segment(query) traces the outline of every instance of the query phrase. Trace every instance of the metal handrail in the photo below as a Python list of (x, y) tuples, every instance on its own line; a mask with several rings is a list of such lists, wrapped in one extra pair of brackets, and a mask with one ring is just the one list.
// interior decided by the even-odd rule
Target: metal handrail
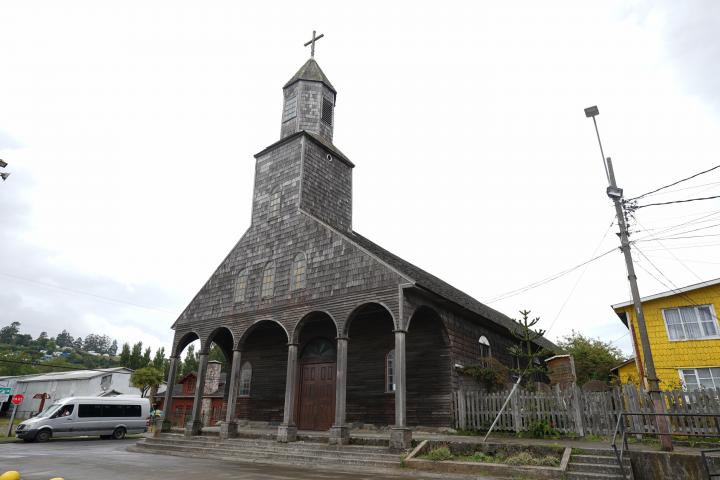
[[(659, 416), (672, 417), (715, 417), (719, 435), (720, 433), (720, 414), (714, 413), (674, 413), (668, 412), (664, 413), (646, 412), (619, 412), (618, 418), (612, 440), (611, 446), (614, 452), (624, 480), (628, 480), (622, 461), (624, 457), (625, 450), (629, 450), (629, 446), (627, 442), (627, 435), (654, 435), (658, 436), (665, 435), (693, 436), (702, 437), (713, 437), (718, 435), (705, 434), (699, 433), (664, 433), (640, 431), (642, 432), (629, 431), (625, 429), (624, 417), (635, 416), (650, 416), (655, 417)], [(706, 450), (701, 452), (706, 469), (708, 473), (708, 479), (715, 477), (720, 477), (720, 474), (716, 474), (710, 475), (708, 463), (704, 453), (714, 452), (717, 450)], [(620, 431), (622, 432), (622, 446), (619, 452), (616, 444), (617, 436)]]

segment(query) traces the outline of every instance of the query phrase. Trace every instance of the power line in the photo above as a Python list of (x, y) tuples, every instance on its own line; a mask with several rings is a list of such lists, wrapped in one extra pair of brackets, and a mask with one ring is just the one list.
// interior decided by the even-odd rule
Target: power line
[(709, 169), (698, 173), (686, 178), (682, 179), (670, 184), (656, 189), (638, 196), (629, 199), (626, 201), (631, 201), (639, 199), (673, 186), (686, 181), (694, 178), (698, 176), (712, 171), (716, 169), (720, 168), (720, 165), (717, 165)]
[[(678, 263), (695, 277), (702, 282), (703, 280), (692, 270), (675, 256), (675, 254), (671, 251), (661, 242), (659, 238), (653, 239), (672, 256), (675, 258)], [(635, 217), (635, 221), (639, 224), (644, 228), (644, 224), (643, 226)]]
[[(23, 365), (27, 365), (41, 367), (46, 367), (62, 369), (68, 370), (83, 371), (94, 371), (106, 373), (112, 373), (131, 374), (134, 372), (127, 372), (114, 370), (87, 368), (76, 367), (57, 365), (35, 362), (15, 360), (0, 359), (0, 363), (16, 364)], [(126, 367), (107, 367), (110, 368), (128, 368)], [(36, 374), (41, 376), (42, 374)], [(29, 375), (35, 375), (34, 373)]]
[[(555, 317), (552, 321), (550, 325), (545, 332), (545, 336), (552, 329), (558, 319), (574, 293), (580, 282), (584, 276), (590, 264), (588, 262), (584, 267), (570, 291), (562, 304)], [(605, 240), (608, 234), (612, 228), (615, 223), (615, 218), (614, 216), (607, 229), (603, 235), (600, 241), (590, 256), (595, 256)]]
[(122, 304), (144, 309), (157, 311), (168, 314), (175, 314), (172, 312), (131, 302), (95, 294), (79, 290), (72, 289), (51, 284), (3, 272), (0, 272), (0, 276), (22, 281), (41, 286), (54, 289), (68, 293), (87, 296), (106, 301), (115, 303)]
[(521, 288), (509, 291), (492, 298), (483, 303), (489, 304), (512, 297), (546, 284), (564, 276), (584, 266), (616, 251), (616, 247), (605, 252), (582, 263), (568, 269), (555, 274)]
[(691, 305), (695, 306), (699, 306), (698, 304), (683, 292), (681, 292), (678, 286), (666, 275), (647, 257), (643, 251), (639, 249), (636, 245), (632, 245), (644, 259), (645, 258), (656, 271), (670, 283), (673, 287), (668, 286), (666, 283), (659, 279), (645, 268), (641, 263), (637, 263), (640, 267), (664, 286), (670, 290), (675, 294), (679, 295), (687, 300)]
[(715, 195), (717, 196), (704, 197), (689, 199), (680, 200), (664, 202), (653, 203), (644, 205), (635, 205), (628, 208), (634, 211), (635, 210), (652, 206), (658, 206), (674, 204), (680, 203), (684, 203), (696, 201), (700, 201), (713, 199), (720, 198), (720, 195)]

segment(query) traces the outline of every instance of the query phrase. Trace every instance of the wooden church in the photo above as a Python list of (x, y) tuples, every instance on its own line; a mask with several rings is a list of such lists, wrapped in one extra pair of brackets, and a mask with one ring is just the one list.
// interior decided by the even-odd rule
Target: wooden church
[[(352, 161), (333, 144), (336, 90), (312, 56), (284, 86), (280, 139), (256, 154), (252, 216), (249, 228), (175, 322), (170, 371), (164, 410), (170, 416), (173, 386), (181, 354), (189, 343), (200, 339), (199, 360), (193, 407), (184, 433), (195, 436), (202, 430), (201, 407), (210, 347), (215, 343), (229, 360), (224, 398), (227, 414), (220, 430), (223, 438), (237, 435), (238, 420), (269, 422), (278, 426), (278, 441), (295, 441), (298, 430), (327, 430), (330, 444), (348, 443), (351, 424), (389, 425), (391, 448), (408, 447), (413, 426), (450, 426), (452, 419), (452, 393), (462, 381), (456, 367), (474, 365), (489, 355), (510, 367), (512, 360), (506, 348), (515, 342), (510, 332), (515, 322), (436, 277), (382, 248), (352, 229)], [(163, 419), (162, 431), (170, 429), (170, 418)], [(553, 349), (553, 345), (541, 338), (541, 346)]]

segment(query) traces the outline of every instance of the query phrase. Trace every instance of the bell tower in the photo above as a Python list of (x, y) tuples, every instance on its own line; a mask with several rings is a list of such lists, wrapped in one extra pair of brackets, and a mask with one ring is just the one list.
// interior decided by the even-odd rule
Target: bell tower
[(311, 57), (283, 87), (284, 100), (281, 127), (281, 139), (303, 130), (314, 134), (331, 143), (333, 138), (334, 114), (337, 92), (328, 79), (314, 58), (315, 41), (323, 37), (323, 35), (316, 37), (313, 31), (313, 39), (304, 45), (312, 45)]

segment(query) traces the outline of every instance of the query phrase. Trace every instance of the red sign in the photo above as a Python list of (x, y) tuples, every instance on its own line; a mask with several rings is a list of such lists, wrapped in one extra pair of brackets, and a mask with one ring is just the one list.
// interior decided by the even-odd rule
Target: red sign
[(11, 401), (13, 405), (20, 405), (24, 400), (24, 395), (20, 394), (18, 394), (13, 396), (12, 401)]

